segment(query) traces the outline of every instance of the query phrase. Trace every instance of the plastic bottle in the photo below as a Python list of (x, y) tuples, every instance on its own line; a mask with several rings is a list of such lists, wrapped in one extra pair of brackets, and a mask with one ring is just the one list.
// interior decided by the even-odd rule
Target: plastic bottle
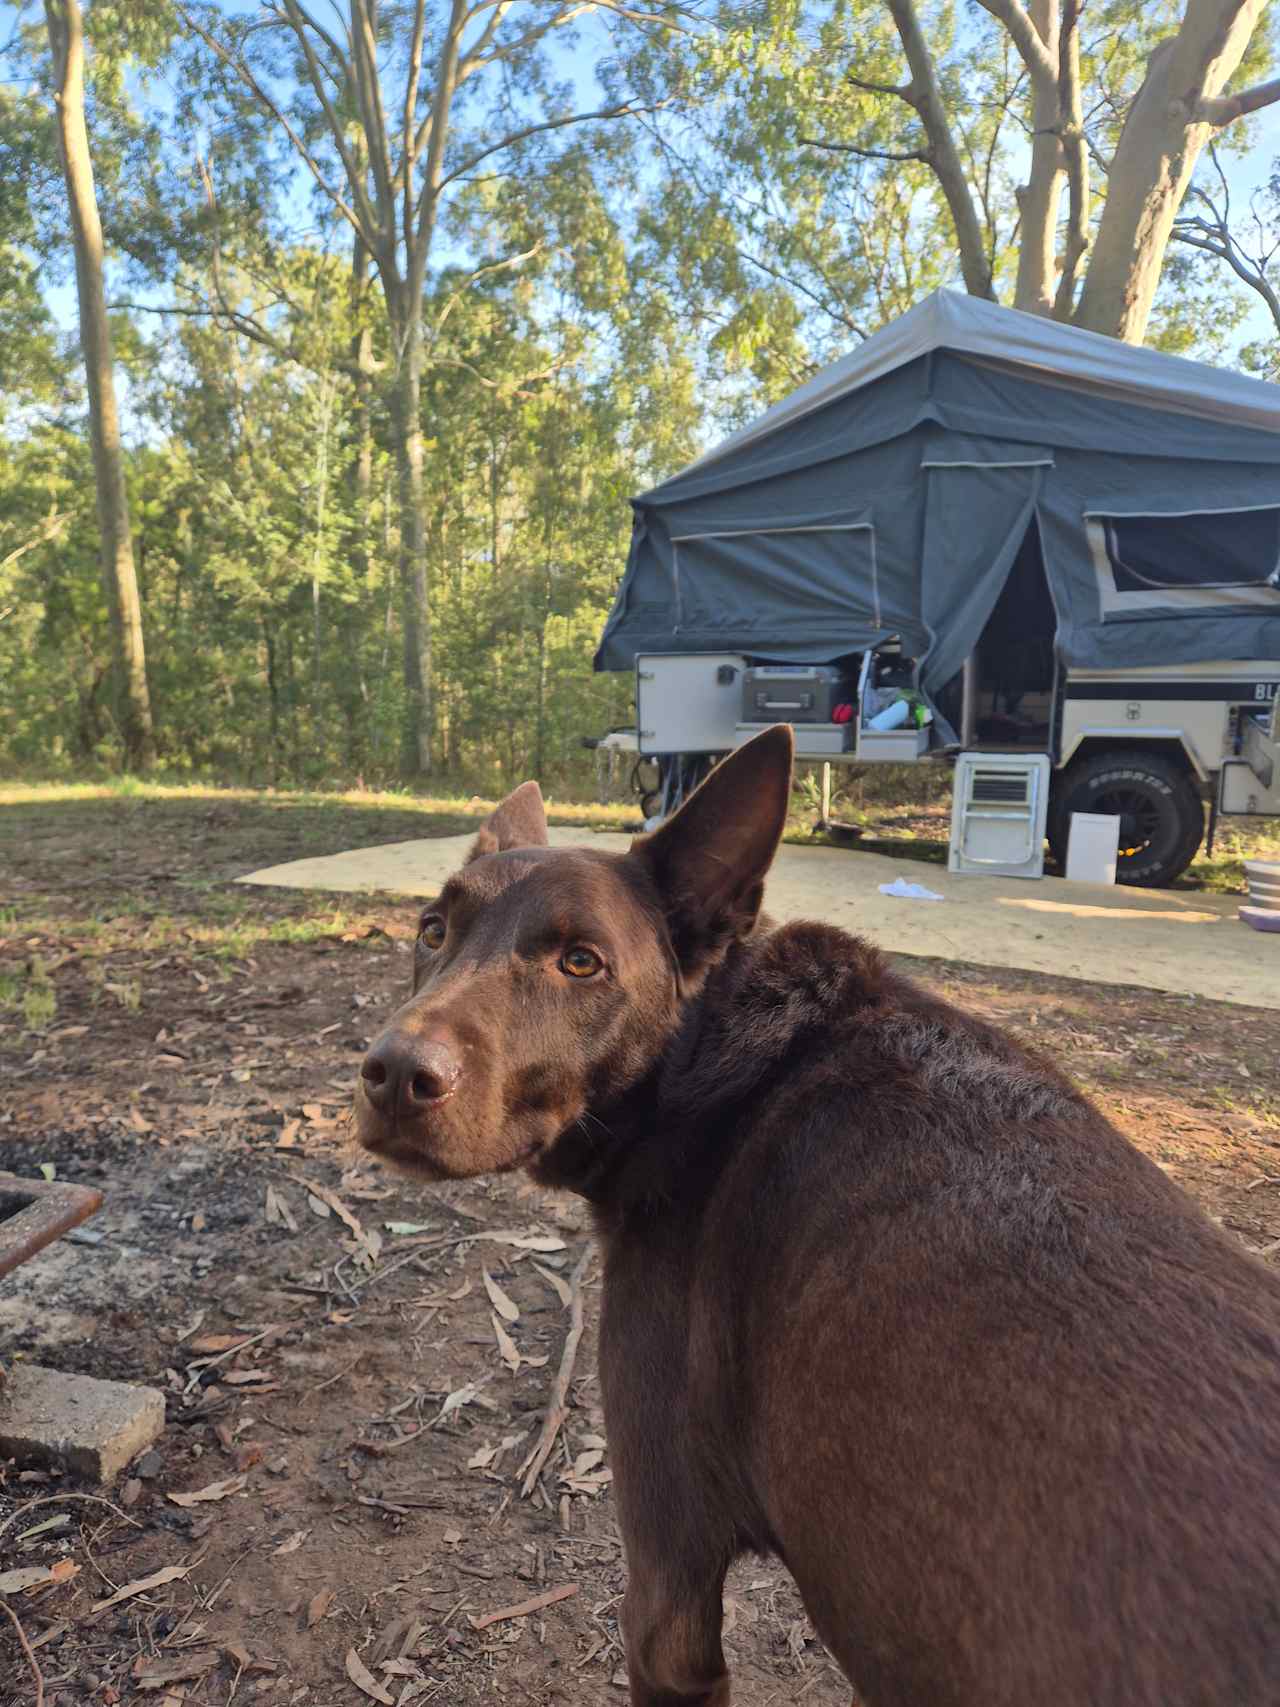
[(901, 727), (907, 722), (910, 715), (910, 705), (906, 699), (900, 698), (870, 719), (868, 725), (869, 729), (881, 732), (889, 731)]

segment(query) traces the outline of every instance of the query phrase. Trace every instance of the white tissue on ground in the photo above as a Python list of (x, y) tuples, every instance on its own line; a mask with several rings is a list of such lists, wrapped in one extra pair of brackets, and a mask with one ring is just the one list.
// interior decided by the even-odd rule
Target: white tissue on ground
[(935, 901), (943, 901), (944, 897), (917, 883), (907, 881), (899, 877), (890, 883), (879, 884), (879, 892), (890, 897)]

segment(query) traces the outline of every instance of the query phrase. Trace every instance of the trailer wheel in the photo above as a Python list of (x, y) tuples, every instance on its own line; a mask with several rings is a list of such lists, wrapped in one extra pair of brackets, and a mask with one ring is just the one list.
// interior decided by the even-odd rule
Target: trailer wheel
[(1136, 749), (1095, 754), (1072, 765), (1055, 783), (1049, 822), (1050, 849), (1061, 870), (1065, 869), (1071, 814), (1081, 812), (1118, 816), (1121, 821), (1116, 880), (1123, 884), (1166, 887), (1187, 869), (1199, 849), (1204, 833), (1204, 808), (1191, 774), (1169, 757)]

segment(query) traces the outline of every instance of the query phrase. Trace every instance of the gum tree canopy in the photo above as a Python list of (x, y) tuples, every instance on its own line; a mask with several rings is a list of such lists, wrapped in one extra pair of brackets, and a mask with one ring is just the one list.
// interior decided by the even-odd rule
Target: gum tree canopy
[[(1090, 0), (983, 0), (962, 10), (947, 0), (762, 0), (723, 16), (721, 30), (698, 39), (701, 100), (656, 131), (665, 160), (682, 174), (683, 265), (700, 282), (709, 309), (729, 284), (739, 309), (720, 337), (755, 356), (766, 322), (776, 367), (786, 316), (826, 326), (841, 346), (883, 324), (959, 273), (968, 292), (1136, 343), (1144, 342), (1178, 212), (1205, 147), (1280, 96), (1280, 80), (1265, 81), (1269, 43), (1265, 0)], [(1192, 310), (1165, 302), (1159, 333), (1175, 318), (1184, 345)], [(790, 359), (808, 354), (803, 336), (791, 346)], [(681, 241), (673, 214), (668, 241)]]

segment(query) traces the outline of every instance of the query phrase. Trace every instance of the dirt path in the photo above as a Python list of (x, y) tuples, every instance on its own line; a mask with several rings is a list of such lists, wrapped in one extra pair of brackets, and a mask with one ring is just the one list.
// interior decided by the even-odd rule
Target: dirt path
[[(12, 1598), (45, 1676), (47, 1704), (251, 1702), (346, 1707), (371, 1699), (348, 1675), (351, 1653), (392, 1701), (622, 1702), (617, 1608), (623, 1582), (593, 1358), (598, 1276), (585, 1270), (586, 1333), (572, 1374), (570, 1419), (530, 1499), (522, 1498), (516, 1471), (534, 1443), (570, 1322), (562, 1296), (588, 1239), (580, 1205), (513, 1179), (411, 1188), (361, 1163), (347, 1146), (345, 1111), (353, 1069), (380, 1015), (405, 987), (413, 909), (365, 897), (337, 910), (329, 898), (237, 890), (225, 879), (246, 865), (395, 837), (385, 812), (366, 825), (335, 813), (304, 824), (268, 806), (132, 808), (110, 805), (71, 812), (0, 809), (0, 1155), (6, 1168), (99, 1182), (109, 1199), (86, 1244), (61, 1244), (17, 1273), (0, 1296), (0, 1346), (57, 1367), (148, 1381), (166, 1390), (170, 1425), (161, 1444), (112, 1494), (119, 1511), (74, 1502), (33, 1508), (0, 1539), (0, 1566), (68, 1562), (65, 1580)], [(917, 960), (917, 973), (965, 1004), (1047, 1043), (1133, 1137), (1252, 1247), (1280, 1240), (1280, 1078), (1271, 1013)], [(729, 1648), (743, 1707), (848, 1702), (781, 1569), (749, 1560), (728, 1589)], [(76, 1485), (8, 1470), (0, 1481), (0, 1516)], [(0, 1702), (32, 1700), (29, 1675), (8, 1629), (0, 1630)], [(168, 1565), (187, 1574), (98, 1611), (114, 1591)], [(488, 1614), (573, 1587), (529, 1613), (485, 1623)], [(183, 1506), (170, 1497), (213, 1488), (222, 1496)], [(50, 1515), (68, 1522), (21, 1539)]]

